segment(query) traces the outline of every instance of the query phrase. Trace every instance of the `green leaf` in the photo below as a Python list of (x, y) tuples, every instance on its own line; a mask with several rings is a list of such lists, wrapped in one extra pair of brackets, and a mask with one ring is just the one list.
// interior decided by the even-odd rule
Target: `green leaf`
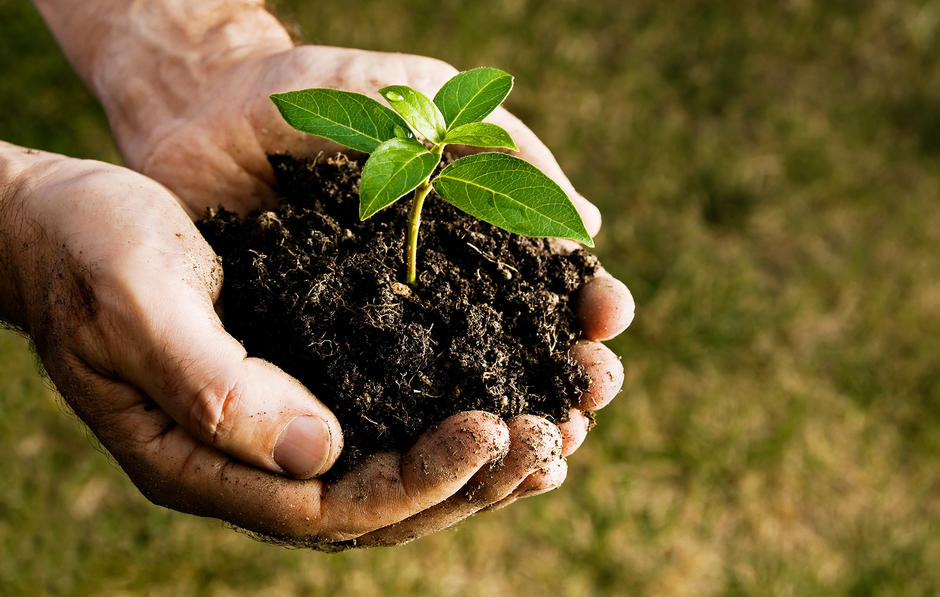
[(431, 175), (440, 160), (439, 156), (428, 151), (422, 143), (412, 139), (393, 138), (385, 142), (374, 151), (364, 165), (360, 185), (360, 219), (365, 220), (381, 209), (393, 203), (416, 187)]
[(500, 69), (483, 67), (461, 72), (446, 82), (434, 97), (434, 102), (444, 116), (449, 130), (468, 123), (481, 121), (500, 105), (513, 87), (513, 77)]
[(370, 154), (382, 143), (396, 136), (396, 127), (407, 127), (406, 123), (394, 112), (373, 99), (360, 94), (332, 89), (318, 88), (274, 94), (270, 97), (288, 123), (298, 130), (329, 139), (347, 147)]
[(441, 143), (447, 127), (443, 116), (433, 102), (420, 92), (410, 87), (402, 85), (395, 85), (381, 88), (379, 92), (400, 115), (413, 126), (416, 131), (434, 143)]
[(459, 144), (487, 148), (505, 148), (513, 150), (518, 150), (509, 133), (497, 125), (489, 123), (474, 122), (459, 126), (448, 131), (444, 139), (445, 144)]
[(410, 128), (398, 126), (396, 124), (395, 129), (395, 136), (399, 138), (406, 139), (414, 139), (414, 134)]
[(539, 170), (524, 160), (499, 153), (482, 153), (460, 159), (447, 166), (433, 182), (433, 187), (443, 199), (469, 214), (513, 233), (539, 237), (559, 237), (573, 239), (593, 248), (593, 242), (572, 202), (558, 185)]

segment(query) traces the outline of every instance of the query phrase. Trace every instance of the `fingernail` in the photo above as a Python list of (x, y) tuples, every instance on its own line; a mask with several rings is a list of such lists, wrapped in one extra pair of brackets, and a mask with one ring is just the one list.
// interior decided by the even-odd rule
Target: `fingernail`
[(273, 456), (278, 465), (288, 473), (297, 478), (310, 478), (321, 473), (329, 458), (332, 440), (329, 428), (324, 421), (316, 417), (310, 416), (300, 416), (295, 418), (285, 427), (277, 441)]

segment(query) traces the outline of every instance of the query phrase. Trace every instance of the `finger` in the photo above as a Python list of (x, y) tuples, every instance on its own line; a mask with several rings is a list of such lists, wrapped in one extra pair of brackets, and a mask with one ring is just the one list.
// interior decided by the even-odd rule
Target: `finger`
[(511, 136), (520, 150), (515, 154), (538, 168), (551, 178), (566, 192), (580, 214), (590, 236), (596, 236), (601, 226), (601, 216), (598, 208), (577, 192), (550, 151), (532, 131), (517, 118), (503, 108), (498, 108), (486, 120), (504, 128)]
[(562, 448), (561, 455), (566, 458), (577, 450), (583, 443), (592, 424), (591, 419), (587, 416), (578, 408), (571, 408), (569, 411), (569, 420), (560, 424), (559, 428), (562, 434)]
[(299, 481), (266, 472), (239, 462), (194, 438), (135, 387), (99, 376), (78, 358), (67, 356), (46, 361), (53, 379), (67, 401), (119, 463), (144, 496), (155, 504), (190, 514), (219, 518), (241, 527), (276, 539), (313, 545), (334, 539), (320, 534), (320, 501), (323, 484), (319, 479)]
[(329, 487), (324, 494), (322, 505), (323, 524), (325, 528), (350, 534), (349, 539), (401, 521), (434, 507), (458, 493), (481, 468), (506, 456), (510, 446), (510, 431), (500, 419), (491, 413), (472, 411), (455, 415), (445, 420), (434, 431), (427, 433), (403, 456), (392, 453), (377, 454)]
[(567, 462), (563, 459), (557, 459), (539, 470), (534, 472), (519, 485), (509, 498), (518, 497), (528, 497), (541, 494), (558, 488), (563, 484), (567, 476), (568, 467)]
[[(582, 286), (576, 297), (575, 308), (581, 324), (582, 331), (587, 338), (594, 340), (608, 340), (618, 335), (628, 327), (634, 318), (635, 308), (634, 300), (628, 288), (621, 282), (613, 278), (603, 267), (598, 267), (594, 277)], [(570, 239), (551, 238), (549, 242), (552, 249), (565, 256), (581, 246)]]
[(338, 457), (342, 448), (342, 431), (336, 417), (301, 384), (271, 364), (254, 358), (247, 358), (243, 347), (226, 333), (213, 312), (202, 317), (179, 321), (164, 334), (159, 334), (153, 345), (159, 349), (153, 351), (159, 376), (150, 365), (126, 370), (127, 379), (155, 398), (158, 404), (193, 435), (208, 444), (251, 464), (300, 478), (307, 478), (321, 474), (330, 468)]
[(509, 445), (509, 433), (504, 423), (491, 413), (465, 412), (445, 420), (435, 431), (425, 434), (407, 454), (384, 453), (329, 485), (319, 479), (292, 480), (244, 465), (193, 438), (138, 390), (124, 383), (107, 380), (77, 364), (63, 377), (61, 365), (56, 371), (57, 384), (67, 389), (67, 400), (126, 471), (143, 494), (154, 503), (183, 512), (219, 518), (274, 539), (297, 545), (317, 546), (338, 542), (396, 522), (454, 494), (484, 465), (503, 456)]
[(98, 370), (130, 383), (152, 398), (171, 417), (197, 439), (247, 463), (272, 471), (302, 478), (318, 475), (330, 468), (342, 450), (342, 432), (335, 416), (300, 383), (266, 361), (247, 357), (244, 347), (224, 331), (210, 299), (214, 289), (184, 279), (175, 264), (164, 269), (143, 267), (145, 280), (135, 279), (120, 285), (120, 290), (99, 293), (102, 313), (107, 313), (107, 322), (93, 328), (105, 337), (86, 338), (79, 343), (88, 349), (86, 359)]
[(495, 502), (509, 494), (528, 475), (561, 456), (562, 438), (559, 428), (542, 417), (531, 415), (520, 415), (511, 419), (507, 423), (511, 436), (510, 451), (502, 461), (481, 471), (477, 478), (464, 489), (466, 499), (483, 505)]
[(512, 419), (507, 423), (510, 436), (510, 451), (504, 458), (480, 469), (459, 492), (439, 504), (401, 522), (369, 533), (356, 540), (358, 546), (398, 545), (451, 526), (509, 495), (534, 472), (540, 470), (559, 457), (561, 450), (561, 437), (558, 428), (545, 419), (529, 415), (523, 415)]
[(492, 505), (488, 510), (499, 510), (523, 498), (533, 497), (556, 489), (562, 485), (566, 479), (568, 468), (566, 460), (560, 459), (551, 463), (539, 471), (532, 474), (511, 494), (502, 500)]
[(624, 379), (624, 369), (619, 357), (608, 348), (599, 342), (579, 340), (569, 350), (569, 355), (584, 368), (591, 380), (588, 389), (578, 398), (577, 405), (581, 410), (592, 411), (600, 409), (607, 405), (621, 390)]
[(624, 284), (604, 272), (588, 282), (578, 291), (575, 307), (583, 335), (588, 339), (602, 341), (612, 339), (625, 330), (634, 319), (635, 305), (632, 295)]

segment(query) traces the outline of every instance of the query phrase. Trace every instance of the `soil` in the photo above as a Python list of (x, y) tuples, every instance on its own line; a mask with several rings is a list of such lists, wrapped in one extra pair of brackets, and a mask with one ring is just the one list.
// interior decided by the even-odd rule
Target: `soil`
[(377, 451), (408, 448), (421, 433), (450, 415), (467, 410), (486, 410), (505, 418), (529, 412), (559, 423), (567, 419), (571, 399), (587, 388), (588, 376), (567, 354), (578, 335), (571, 294), (597, 271), (596, 257), (580, 249), (564, 256), (550, 249), (548, 241), (511, 234), (461, 213), (432, 193), (425, 202), (419, 245), (419, 282), (414, 288), (404, 284), (404, 234), (410, 200), (404, 199), (362, 223), (358, 217), (359, 163), (340, 155), (305, 162), (281, 155), (271, 157), (282, 198), (276, 210), (250, 213), (245, 219), (223, 209), (210, 210), (197, 225), (222, 260), (225, 279), (222, 294), (226, 329), (244, 344), (249, 354), (269, 360), (299, 380), (335, 413), (344, 430), (345, 448), (332, 474), (344, 472), (364, 457)]

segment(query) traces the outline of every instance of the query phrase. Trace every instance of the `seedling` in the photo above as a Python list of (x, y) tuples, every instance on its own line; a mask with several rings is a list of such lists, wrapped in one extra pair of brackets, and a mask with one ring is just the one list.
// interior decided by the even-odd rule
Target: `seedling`
[(509, 133), (495, 124), (482, 122), (505, 99), (513, 85), (513, 76), (494, 68), (479, 68), (459, 73), (443, 85), (432, 100), (413, 88), (399, 84), (377, 90), (392, 109), (365, 95), (332, 89), (320, 88), (274, 94), (270, 97), (288, 123), (298, 130), (326, 138), (351, 149), (370, 154), (361, 172), (359, 216), (363, 221), (414, 190), (406, 238), (407, 284), (414, 285), (417, 278), (417, 242), (423, 203), (432, 188), (448, 203), (475, 217), (513, 233), (530, 236), (569, 238), (593, 247), (592, 240), (570, 198), (553, 180), (524, 160), (499, 152), (477, 153), (452, 162), (432, 178), (447, 145), (454, 144), (485, 148), (518, 150)]

